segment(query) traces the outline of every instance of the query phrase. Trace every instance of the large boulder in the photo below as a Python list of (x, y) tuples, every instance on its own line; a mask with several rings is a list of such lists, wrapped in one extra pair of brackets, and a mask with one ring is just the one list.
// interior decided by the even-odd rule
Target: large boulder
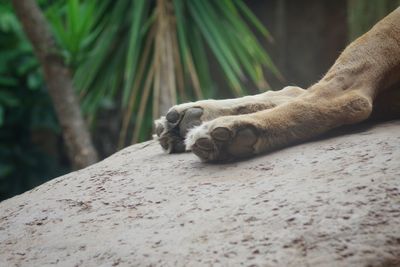
[(52, 180), (30, 191), (0, 203), (0, 266), (199, 266), (203, 265), (244, 266), (400, 266), (400, 122), (396, 121), (370, 126), (364, 126), (278, 151), (245, 161), (219, 165), (202, 163), (191, 153), (170, 155), (163, 153), (158, 144), (152, 141), (132, 146), (97, 164)]

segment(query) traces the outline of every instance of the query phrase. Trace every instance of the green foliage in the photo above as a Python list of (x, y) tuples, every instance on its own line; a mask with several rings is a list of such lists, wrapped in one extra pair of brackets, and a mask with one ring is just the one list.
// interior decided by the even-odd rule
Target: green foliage
[(48, 154), (34, 141), (39, 132), (44, 132), (49, 136), (59, 139), (60, 130), (54, 114), (50, 100), (43, 84), (42, 76), (39, 71), (38, 64), (32, 53), (29, 43), (25, 40), (18, 22), (9, 4), (0, 4), (0, 200), (24, 191), (66, 171), (56, 160), (57, 156)]
[[(151, 122), (158, 105), (153, 102), (159, 92), (154, 88), (157, 83), (157, 71), (163, 71), (158, 68), (159, 59), (155, 57), (157, 50), (157, 23), (161, 18), (172, 24), (172, 44), (174, 51), (174, 79), (177, 85), (176, 92), (171, 94), (177, 96), (177, 100), (184, 101), (207, 97), (216, 97), (216, 86), (211, 77), (208, 50), (215, 58), (233, 95), (239, 96), (245, 93), (244, 83), (248, 78), (262, 90), (268, 89), (268, 85), (263, 75), (263, 68), (267, 67), (279, 77), (279, 72), (250, 29), (250, 24), (267, 39), (271, 39), (269, 33), (241, 0), (202, 1), (192, 0), (171, 0), (159, 1), (137, 0), (133, 1), (123, 0), (119, 1), (105, 0), (100, 2), (92, 0), (83, 1), (71, 0), (63, 7), (54, 6), (47, 11), (55, 32), (67, 58), (74, 68), (75, 72), (74, 78), (78, 93), (81, 97), (83, 110), (93, 121), (99, 109), (111, 103), (122, 105), (124, 120), (120, 138), (124, 139), (128, 129), (133, 129), (128, 125), (133, 125), (136, 130), (134, 137), (143, 140), (148, 138), (151, 130)], [(170, 13), (163, 19), (160, 14), (164, 4)], [(175, 17), (171, 22), (169, 16)]]
[(97, 20), (96, 15), (101, 14), (102, 9), (101, 2), (97, 1), (89, 0), (82, 2), (78, 0), (70, 0), (65, 3), (64, 1), (58, 1), (51, 5), (46, 10), (46, 15), (53, 28), (53, 32), (58, 42), (63, 45), (63, 54), (67, 64), (75, 68), (84, 61), (88, 51), (88, 47), (97, 36), (98, 31), (93, 30)]

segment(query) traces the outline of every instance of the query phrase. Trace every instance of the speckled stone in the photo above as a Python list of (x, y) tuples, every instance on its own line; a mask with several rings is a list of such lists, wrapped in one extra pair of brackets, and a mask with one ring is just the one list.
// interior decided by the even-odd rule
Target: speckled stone
[(93, 166), (55, 179), (23, 194), (0, 203), (0, 266), (242, 266), (400, 266), (400, 121), (395, 121), (370, 126), (366, 125), (245, 161), (219, 165), (202, 163), (192, 154), (164, 154), (158, 144), (152, 141), (132, 146)]

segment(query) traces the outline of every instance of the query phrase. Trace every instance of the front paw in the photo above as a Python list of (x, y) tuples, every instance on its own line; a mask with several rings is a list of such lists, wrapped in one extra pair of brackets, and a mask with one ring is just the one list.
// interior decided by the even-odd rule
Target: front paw
[(191, 107), (186, 104), (186, 108), (184, 105), (179, 105), (174, 107), (170, 109), (166, 116), (159, 119), (155, 121), (155, 131), (159, 142), (163, 149), (169, 153), (178, 153), (186, 151), (184, 141), (188, 131), (190, 129), (201, 124), (202, 122), (202, 117), (204, 112), (203, 108), (197, 107)]
[(228, 161), (252, 156), (256, 154), (256, 145), (259, 139), (260, 134), (255, 124), (249, 121), (245, 121), (241, 120), (237, 117), (232, 117), (222, 117), (209, 122), (204, 123), (190, 131), (186, 139), (186, 147), (199, 157), (202, 161), (211, 162)]

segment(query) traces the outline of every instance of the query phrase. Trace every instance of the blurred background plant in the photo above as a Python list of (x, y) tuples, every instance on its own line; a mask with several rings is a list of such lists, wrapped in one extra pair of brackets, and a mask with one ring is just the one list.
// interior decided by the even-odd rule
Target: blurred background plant
[(210, 74), (207, 48), (214, 57), (219, 65), (233, 95), (239, 96), (246, 92), (242, 83), (248, 77), (261, 90), (267, 89), (268, 85), (264, 77), (262, 68), (267, 67), (279, 76), (278, 71), (250, 28), (248, 22), (266, 38), (272, 40), (266, 29), (241, 0), (205, 1), (183, 0), (155, 0), (116, 1), (107, 0), (99, 2), (92, 0), (83, 1), (71, 0), (65, 5), (59, 3), (52, 6), (47, 12), (58, 41), (62, 47), (65, 58), (75, 72), (74, 79), (78, 93), (81, 98), (83, 111), (91, 123), (95, 123), (99, 109), (117, 105), (121, 107), (122, 125), (119, 138), (119, 149), (128, 144), (149, 139), (152, 120), (165, 113), (168, 108), (180, 101), (186, 101), (206, 97), (215, 97), (217, 91)]
[(387, 14), (393, 10), (400, 5), (400, 0), (374, 0), (370, 1), (362, 0), (348, 0), (348, 13), (349, 35), (349, 39), (353, 40), (365, 32), (369, 30), (370, 27), (376, 23)]
[(33, 187), (53, 177), (60, 175), (68, 170), (68, 163), (62, 159), (62, 145), (60, 137), (60, 129), (54, 114), (52, 104), (49, 98), (36, 60), (29, 45), (11, 8), (11, 4), (1, 2), (0, 7), (0, 200), (11, 196)]
[[(176, 103), (203, 98), (231, 97), (270, 89), (271, 82), (277, 90), (285, 83), (303, 85), (312, 83), (321, 76), (347, 42), (331, 28), (322, 33), (335, 39), (335, 45), (319, 43), (319, 49), (312, 49), (308, 52), (299, 44), (316, 45), (305, 30), (321, 25), (336, 25), (347, 17), (348, 25), (341, 30), (350, 40), (361, 34), (398, 4), (399, 0), (343, 0), (327, 5), (329, 1), (310, 0), (306, 7), (294, 0), (249, 1), (237, 0), (205, 1), (189, 0), (103, 0), (39, 0), (39, 4), (46, 15), (58, 44), (62, 48), (59, 52), (71, 70), (83, 113), (88, 123), (101, 157), (105, 157), (127, 145), (151, 138), (152, 120), (164, 113), (168, 107)], [(70, 170), (70, 164), (66, 156), (59, 126), (38, 63), (13, 11), (9, 0), (0, 1), (0, 200), (24, 191), (44, 181)], [(265, 25), (274, 25), (275, 43)], [(275, 59), (286, 81), (273, 63), (271, 57)], [(320, 32), (314, 30), (316, 38), (323, 39)], [(308, 73), (302, 78), (296, 79), (300, 73)], [(267, 46), (272, 52), (271, 56), (265, 51)], [(325, 60), (323, 68), (319, 63)]]

